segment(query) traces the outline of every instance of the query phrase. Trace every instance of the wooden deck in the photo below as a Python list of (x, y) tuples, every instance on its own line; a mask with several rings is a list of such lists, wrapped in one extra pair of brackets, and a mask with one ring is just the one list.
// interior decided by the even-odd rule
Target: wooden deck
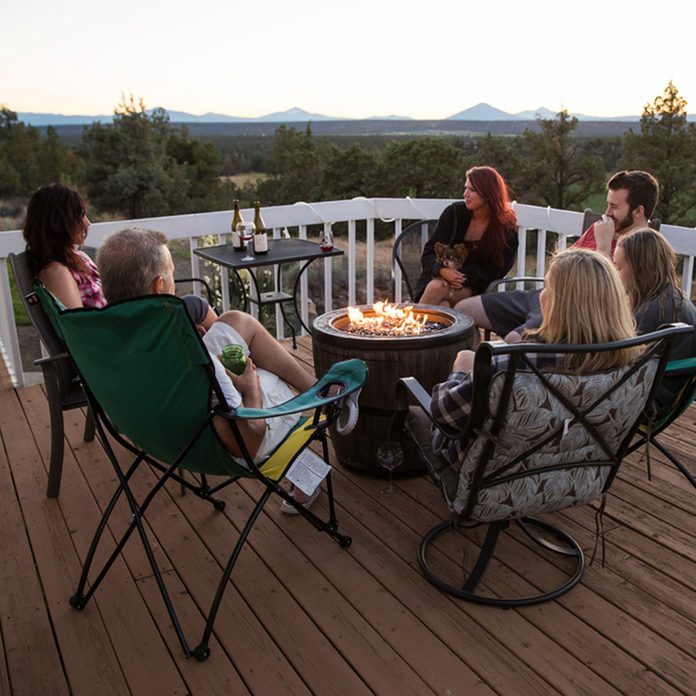
[[(437, 489), (424, 477), (400, 481), (401, 496), (382, 496), (383, 482), (335, 467), (335, 487), (341, 529), (353, 537), (353, 546), (346, 551), (299, 519), (282, 517), (274, 500), (261, 515), (239, 560), (216, 625), (211, 658), (205, 663), (184, 659), (138, 540), (133, 538), (88, 607), (79, 613), (68, 605), (87, 546), (115, 478), (98, 443), (82, 443), (83, 415), (70, 412), (61, 498), (45, 499), (49, 438), (48, 409), (41, 386), (18, 390), (0, 389), (0, 694), (273, 694), (278, 693), (351, 694), (696, 694), (696, 491), (654, 451), (652, 483), (637, 455), (627, 460), (611, 495), (605, 518), (608, 563), (589, 566), (581, 584), (557, 601), (519, 610), (502, 610), (463, 603), (441, 593), (424, 580), (415, 561), (419, 539), (447, 513)], [(156, 544), (156, 554), (188, 635), (198, 637), (223, 562), (252, 503), (253, 483), (227, 488), (224, 514), (173, 487), (152, 508), (147, 520)], [(490, 587), (516, 593), (560, 577), (560, 567), (538, 556), (519, 535), (502, 542)], [(671, 444), (693, 468), (696, 457), (696, 411), (690, 410), (671, 431)], [(591, 551), (596, 520), (587, 506), (556, 516)], [(112, 526), (116, 533), (129, 521), (125, 509), (119, 507)], [(444, 543), (439, 563), (461, 563)], [(306, 338), (296, 353), (311, 363), (311, 349)], [(481, 542), (479, 530), (470, 530), (472, 540)], [(145, 472), (135, 487), (147, 484)]]

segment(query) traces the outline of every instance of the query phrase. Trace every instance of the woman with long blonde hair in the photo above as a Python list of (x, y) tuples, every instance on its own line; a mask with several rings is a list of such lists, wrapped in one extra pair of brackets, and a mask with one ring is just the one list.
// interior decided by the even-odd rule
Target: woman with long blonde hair
[[(570, 249), (556, 255), (551, 261), (540, 298), (542, 314), (542, 323), (539, 329), (526, 335), (525, 339), (560, 344), (576, 344), (607, 343), (635, 336), (635, 323), (618, 272), (603, 254), (585, 249)], [(565, 367), (578, 372), (591, 372), (614, 368), (629, 363), (637, 357), (637, 349), (611, 351), (582, 356), (571, 356)]]
[[(542, 323), (538, 330), (524, 336), (524, 341), (579, 345), (619, 341), (636, 335), (635, 323), (618, 272), (609, 259), (594, 250), (575, 248), (558, 253), (551, 261), (540, 300), (542, 316)], [(454, 432), (463, 432), (470, 414), (473, 395), (473, 369), (475, 352), (469, 350), (458, 352), (448, 379), (434, 388), (431, 403), (434, 420)], [(582, 355), (528, 355), (539, 367), (578, 374), (605, 371), (626, 365), (636, 360), (642, 352), (639, 347)], [(500, 372), (506, 370), (508, 358), (506, 354), (494, 359), (493, 372)], [(459, 445), (459, 440), (455, 438), (450, 443), (455, 450)], [(433, 444), (440, 449), (444, 444), (439, 441)]]

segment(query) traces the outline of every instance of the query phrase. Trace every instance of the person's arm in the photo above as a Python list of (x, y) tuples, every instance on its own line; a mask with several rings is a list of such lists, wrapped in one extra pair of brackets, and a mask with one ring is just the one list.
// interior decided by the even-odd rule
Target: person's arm
[[(260, 384), (256, 369), (251, 359), (247, 357), (245, 371), (238, 376), (226, 371), (241, 396), (241, 405), (250, 408), (263, 408), (263, 399)], [(241, 420), (241, 419), (236, 422), (251, 459), (256, 457), (266, 432), (266, 421), (262, 419)], [(230, 428), (229, 424), (225, 418), (216, 415), (214, 422), (215, 430), (232, 456), (242, 458), (243, 454), (235, 437)]]
[(70, 270), (64, 265), (55, 261), (50, 263), (39, 272), (39, 278), (47, 289), (68, 309), (79, 308), (83, 305), (78, 286)]
[(431, 409), (433, 418), (435, 422), (444, 426), (450, 431), (463, 433), (466, 429), (471, 411), (472, 392), (473, 380), (472, 375), (475, 352), (468, 350), (459, 352), (453, 364), (452, 371), (446, 381), (435, 386), (431, 398)]
[(456, 225), (456, 218), (454, 205), (448, 205), (442, 213), (430, 237), (424, 246), (421, 257), (422, 277), (424, 276), (428, 279), (438, 277), (442, 265), (436, 261), (435, 246), (436, 241), (448, 245)]

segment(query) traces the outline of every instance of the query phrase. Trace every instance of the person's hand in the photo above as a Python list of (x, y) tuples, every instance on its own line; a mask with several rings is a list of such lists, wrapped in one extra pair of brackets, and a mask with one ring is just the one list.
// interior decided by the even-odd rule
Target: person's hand
[(611, 248), (615, 233), (615, 224), (614, 220), (606, 215), (602, 215), (601, 220), (596, 222), (594, 226), (594, 233), (598, 251), (611, 258)]
[(439, 273), (440, 277), (444, 279), (453, 289), (461, 289), (466, 278), (466, 276), (455, 269), (447, 268), (442, 268)]
[(452, 367), (452, 371), (457, 372), (471, 373), (473, 370), (475, 352), (471, 350), (463, 350), (458, 352)]
[(207, 330), (203, 325), (199, 324), (196, 327), (199, 334), (202, 338), (207, 332)]
[(260, 386), (259, 379), (256, 368), (250, 357), (247, 356), (245, 370), (241, 375), (237, 375), (227, 370), (226, 371), (235, 386), (243, 396), (251, 396), (260, 393)]
[(519, 343), (522, 341), (522, 337), (520, 333), (515, 330), (513, 330), (504, 337), (504, 341), (509, 344)]

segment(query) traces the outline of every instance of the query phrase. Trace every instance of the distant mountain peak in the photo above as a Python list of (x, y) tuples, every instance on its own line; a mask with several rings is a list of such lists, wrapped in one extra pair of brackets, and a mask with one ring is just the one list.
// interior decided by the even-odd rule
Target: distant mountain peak
[(489, 121), (508, 120), (513, 118), (511, 114), (496, 108), (485, 102), (482, 102), (446, 118), (446, 120), (474, 120)]

